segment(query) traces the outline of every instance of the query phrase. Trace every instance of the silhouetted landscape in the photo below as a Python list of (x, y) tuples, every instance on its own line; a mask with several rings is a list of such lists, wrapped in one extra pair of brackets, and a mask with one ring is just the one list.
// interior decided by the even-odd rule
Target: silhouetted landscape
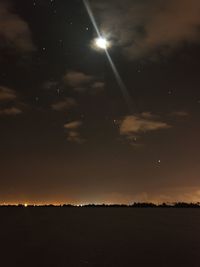
[(72, 267), (93, 266), (105, 266), (110, 267), (114, 266), (127, 267), (131, 266), (144, 267), (148, 266), (157, 267), (199, 267), (200, 235), (200, 215), (199, 204), (176, 203), (173, 206), (165, 204), (158, 206), (154, 204), (144, 203), (136, 203), (131, 206), (121, 205), (91, 205), (80, 207), (70, 205), (56, 206), (51, 205), (43, 206), (1, 206), (0, 213), (1, 266), (5, 267), (9, 266), (21, 267), (44, 266), (61, 267), (68, 266)]
[(160, 204), (140, 202), (136, 202), (132, 204), (95, 204), (75, 205), (71, 204), (55, 205), (51, 204), (47, 205), (30, 205), (26, 204), (10, 205), (11, 204), (5, 205), (0, 205), (0, 208), (10, 208), (14, 207), (23, 208), (68, 208), (200, 208), (200, 204), (199, 202), (195, 203), (178, 202), (174, 203), (162, 203)]
[(82, 204), (77, 205), (69, 204), (53, 205), (55, 204), (37, 205), (19, 204), (15, 205), (9, 204), (0, 205), (0, 208), (14, 208), (12, 207), (19, 208), (200, 208), (200, 204), (199, 202), (195, 203), (177, 202), (175, 203), (160, 203), (162, 204), (149, 203), (141, 202), (143, 203), (137, 202), (139, 203), (127, 204), (86, 204), (82, 205)]

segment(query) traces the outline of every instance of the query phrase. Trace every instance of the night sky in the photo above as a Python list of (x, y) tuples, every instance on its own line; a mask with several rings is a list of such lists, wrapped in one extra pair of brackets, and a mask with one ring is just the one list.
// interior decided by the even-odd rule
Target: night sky
[(40, 204), (51, 203), (55, 204), (66, 203), (131, 203), (137, 201), (170, 202), (177, 201), (200, 201), (200, 119), (200, 0), (171, 0), (167, 1), (157, 0), (150, 1), (142, 0), (91, 0), (90, 4), (100, 31), (110, 44), (108, 51), (128, 92), (131, 108), (124, 97), (122, 89), (117, 81), (104, 51), (93, 46), (97, 35), (83, 2), (79, 0), (11, 0), (0, 0), (0, 183), (0, 203), (29, 203)]

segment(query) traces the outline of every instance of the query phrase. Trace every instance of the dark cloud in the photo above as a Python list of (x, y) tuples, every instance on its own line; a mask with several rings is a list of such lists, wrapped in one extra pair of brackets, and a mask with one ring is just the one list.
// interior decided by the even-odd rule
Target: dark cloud
[(152, 56), (159, 51), (161, 53), (165, 54), (175, 49), (182, 44), (186, 42), (190, 43), (199, 42), (200, 40), (199, 28), (200, 24), (200, 1), (196, 0), (171, 0), (167, 1), (159, 0), (148, 1), (144, 0), (135, 0), (137, 1), (127, 0), (123, 1), (117, 0), (104, 1), (96, 0), (91, 2), (95, 10), (95, 14), (99, 15), (100, 19), (100, 24), (102, 32), (114, 39), (113, 43), (122, 46), (123, 50), (127, 55), (131, 59), (139, 58), (147, 56)]
[(33, 43), (29, 26), (28, 26), (27, 22), (22, 19), (19, 15), (15, 13), (12, 7), (9, 2), (4, 1), (0, 3), (0, 37), (1, 47), (5, 46), (8, 47), (13, 48), (21, 52), (31, 52), (35, 50), (36, 49)]

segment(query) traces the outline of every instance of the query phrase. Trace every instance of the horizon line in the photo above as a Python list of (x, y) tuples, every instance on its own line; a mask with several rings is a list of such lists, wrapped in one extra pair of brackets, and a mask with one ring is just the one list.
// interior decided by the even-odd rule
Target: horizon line
[(38, 204), (30, 203), (4, 203), (0, 204), (0, 207), (115, 207), (113, 206), (118, 207), (146, 207), (168, 207), (187, 206), (193, 206), (200, 207), (200, 202), (189, 202), (180, 201), (176, 202), (163, 202), (159, 203), (149, 202), (134, 202), (129, 204), (125, 203), (92, 203), (80, 204), (62, 203), (58, 204), (48, 203), (42, 203)]

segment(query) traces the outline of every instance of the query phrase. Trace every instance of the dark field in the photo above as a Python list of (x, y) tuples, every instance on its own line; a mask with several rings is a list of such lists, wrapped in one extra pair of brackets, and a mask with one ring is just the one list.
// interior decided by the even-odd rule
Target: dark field
[(106, 208), (0, 208), (0, 267), (13, 266), (27, 267), (38, 266), (55, 266), (59, 267), (66, 266), (73, 267), (86, 266), (123, 266), (147, 267), (151, 266), (158, 267), (180, 267), (200, 267), (200, 209), (174, 209)]

